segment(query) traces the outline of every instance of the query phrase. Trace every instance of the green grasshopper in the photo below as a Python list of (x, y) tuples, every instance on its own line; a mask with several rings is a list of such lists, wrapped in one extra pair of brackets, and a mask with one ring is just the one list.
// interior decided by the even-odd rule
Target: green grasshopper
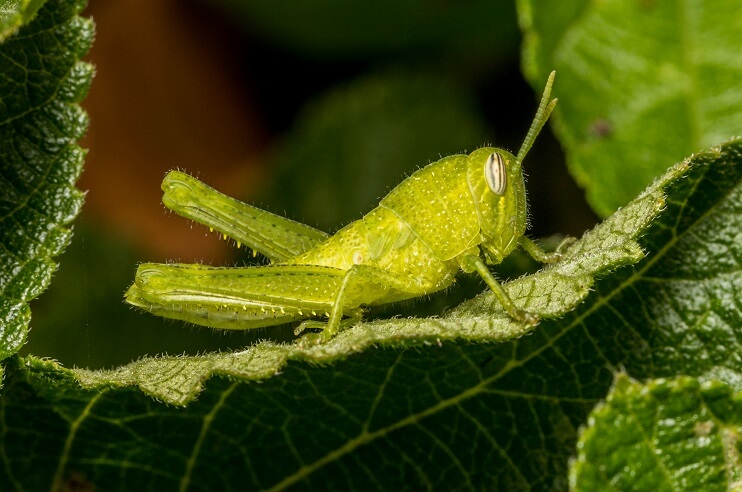
[(512, 319), (529, 324), (538, 323), (538, 316), (517, 307), (486, 266), (497, 264), (519, 246), (542, 264), (560, 259), (560, 248), (549, 255), (524, 236), (527, 219), (527, 201), (521, 164), (558, 100), (549, 100), (555, 72), (549, 76), (536, 116), (516, 157), (501, 148), (484, 147), (469, 154), (451, 155), (416, 171), (381, 200), (377, 208), (330, 236), (313, 228), (229, 198), (186, 174), (171, 170), (162, 183), (164, 205), (181, 215), (203, 224), (269, 258), (271, 265), (236, 268), (211, 267), (198, 264), (141, 264), (125, 301), (160, 316), (221, 329), (251, 329), (302, 320), (296, 334), (307, 328), (323, 328), (322, 333), (306, 335), (301, 341), (327, 341), (344, 326), (362, 319), (362, 306), (382, 305), (430, 294), (452, 285), (459, 270), (480, 275)]

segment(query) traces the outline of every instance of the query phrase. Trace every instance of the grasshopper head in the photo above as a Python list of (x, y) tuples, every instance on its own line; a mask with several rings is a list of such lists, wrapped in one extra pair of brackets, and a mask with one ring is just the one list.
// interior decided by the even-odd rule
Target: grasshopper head
[(492, 264), (499, 263), (516, 247), (520, 238), (525, 232), (527, 221), (527, 209), (526, 194), (521, 164), (538, 134), (545, 124), (557, 103), (556, 99), (550, 100), (551, 90), (556, 72), (550, 72), (536, 115), (516, 157), (503, 149), (489, 147), (479, 149), (467, 157), (467, 177), (471, 191), (478, 209), (481, 245), (487, 261)]
[(525, 233), (527, 218), (527, 203), (522, 168), (519, 161), (509, 152), (499, 148), (485, 147), (472, 152), (467, 158), (467, 175), (468, 183), (478, 211), (481, 245), (489, 263), (500, 263), (517, 245), (517, 241)]

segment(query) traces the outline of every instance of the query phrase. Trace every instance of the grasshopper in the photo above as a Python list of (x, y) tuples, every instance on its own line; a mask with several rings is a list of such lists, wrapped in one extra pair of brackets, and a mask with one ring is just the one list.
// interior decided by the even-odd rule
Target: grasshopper
[(271, 265), (236, 268), (212, 267), (199, 264), (140, 264), (125, 301), (160, 316), (221, 329), (250, 329), (303, 320), (296, 333), (308, 328), (322, 328), (321, 333), (306, 334), (302, 341), (325, 342), (343, 327), (362, 319), (362, 307), (396, 302), (433, 293), (452, 285), (458, 272), (478, 273), (512, 319), (529, 324), (538, 323), (538, 316), (517, 307), (486, 266), (501, 263), (518, 245), (540, 263), (558, 261), (561, 247), (549, 255), (524, 236), (527, 220), (527, 201), (521, 164), (558, 100), (549, 100), (555, 73), (550, 74), (537, 113), (517, 156), (500, 148), (485, 147), (468, 154), (447, 156), (414, 172), (380, 201), (379, 205), (361, 219), (349, 224), (332, 236), (310, 227), (227, 197), (183, 172), (171, 171), (162, 182), (163, 203), (176, 213), (203, 224), (269, 258)]

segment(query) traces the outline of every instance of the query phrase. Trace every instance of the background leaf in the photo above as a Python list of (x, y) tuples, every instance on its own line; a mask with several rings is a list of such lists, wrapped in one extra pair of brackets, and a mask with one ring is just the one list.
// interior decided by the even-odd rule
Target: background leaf
[(591, 414), (588, 427), (583, 431), (578, 444), (579, 453), (571, 474), (572, 489), (578, 491), (613, 490), (651, 490), (655, 491), (690, 490), (719, 491), (733, 490), (740, 477), (741, 464), (737, 448), (742, 430), (742, 395), (723, 383), (710, 381), (702, 386), (696, 379), (654, 380), (644, 385), (619, 374), (615, 385), (604, 404), (598, 405)]
[(82, 5), (76, 2), (48, 2), (34, 20), (0, 46), (0, 95), (0, 154), (3, 160), (0, 181), (0, 263), (3, 267), (0, 273), (0, 360), (16, 352), (25, 341), (30, 314), (27, 302), (40, 294), (48, 285), (57, 264), (51, 259), (62, 252), (70, 240), (71, 232), (67, 225), (75, 218), (82, 204), (83, 194), (73, 186), (81, 171), (84, 153), (76, 143), (87, 127), (87, 117), (77, 104), (87, 92), (93, 73), (92, 67), (78, 60), (89, 48), (93, 34), (93, 24), (76, 16)]
[[(248, 0), (211, 0), (220, 5), (262, 36), (289, 49), (319, 57), (330, 58), (354, 58), (360, 55), (372, 57), (387, 53), (402, 57), (440, 55), (472, 59), (506, 54), (515, 47), (515, 25), (508, 21), (514, 16), (512, 2), (479, 0), (462, 3), (444, 5), (426, 0), (382, 0), (369, 4), (351, 4), (334, 0), (319, 0), (309, 4), (300, 0), (292, 0), (277, 4)], [(317, 36), (318, 31), (324, 32), (322, 36)]]
[(552, 2), (536, 0), (522, 0), (518, 2), (521, 23), (525, 33), (523, 64), (526, 74), (535, 89), (541, 87), (549, 72), (556, 68), (559, 102), (556, 113), (556, 131), (567, 153), (569, 169), (587, 193), (588, 201), (599, 214), (605, 216), (626, 203), (656, 175), (685, 156), (742, 133), (742, 84), (742, 67), (738, 54), (742, 48), (742, 4), (734, 0), (727, 0), (711, 3), (698, 0), (679, 2), (668, 1), (636, 2)]
[[(560, 319), (544, 321), (530, 336), (499, 344), (449, 342), (411, 346), (401, 343), (368, 349), (324, 367), (297, 361), (273, 363), (261, 359), (269, 352), (249, 349), (247, 367), (266, 369), (247, 376), (264, 380), (259, 385), (220, 377), (209, 380), (199, 398), (183, 409), (164, 405), (131, 388), (117, 386), (136, 380), (136, 364), (117, 372), (118, 383), (99, 374), (98, 389), (80, 389), (75, 376), (95, 377), (31, 357), (13, 360), (2, 401), (4, 480), (29, 489), (48, 488), (50, 484), (80, 483), (101, 488), (211, 488), (287, 488), (292, 485), (317, 489), (394, 488), (404, 484), (453, 488), (546, 489), (567, 487), (568, 462), (577, 442), (577, 430), (596, 403), (607, 395), (619, 366), (633, 377), (652, 378), (684, 373), (706, 381), (715, 377), (736, 390), (740, 379), (739, 339), (742, 314), (737, 300), (728, 301), (729, 285), (739, 285), (739, 252), (735, 237), (740, 227), (740, 180), (742, 172), (742, 142), (737, 140), (695, 157), (672, 171), (685, 174), (669, 184), (666, 208), (641, 241), (648, 257), (599, 281), (581, 306)], [(147, 378), (143, 389), (154, 394), (163, 385), (189, 391), (186, 372), (208, 364), (207, 357), (188, 361), (164, 360)], [(682, 296), (668, 296), (669, 290), (678, 290), (675, 272), (687, 266)], [(228, 364), (216, 369), (219, 374), (235, 376)], [(662, 208), (661, 194), (644, 194)]]

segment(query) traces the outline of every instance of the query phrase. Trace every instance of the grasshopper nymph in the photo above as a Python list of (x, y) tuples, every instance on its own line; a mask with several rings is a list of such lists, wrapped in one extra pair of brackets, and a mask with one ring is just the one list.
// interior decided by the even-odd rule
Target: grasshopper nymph
[(539, 317), (518, 308), (490, 272), (486, 264), (498, 264), (519, 245), (539, 262), (555, 262), (560, 256), (559, 252), (547, 254), (525, 236), (527, 208), (521, 163), (557, 102), (549, 99), (555, 72), (548, 79), (538, 111), (517, 156), (499, 148), (483, 147), (467, 155), (451, 155), (416, 171), (382, 199), (378, 207), (330, 237), (323, 232), (226, 197), (192, 177), (172, 170), (163, 181), (163, 203), (174, 212), (204, 224), (270, 258), (271, 265), (223, 269), (196, 264), (140, 264), (134, 283), (126, 294), (127, 302), (158, 315), (216, 328), (247, 329), (303, 320), (296, 332), (309, 328), (323, 328), (321, 334), (306, 335), (303, 340), (329, 340), (342, 326), (361, 319), (362, 306), (380, 305), (426, 295), (450, 286), (459, 270), (479, 273), (511, 318), (534, 325)]

